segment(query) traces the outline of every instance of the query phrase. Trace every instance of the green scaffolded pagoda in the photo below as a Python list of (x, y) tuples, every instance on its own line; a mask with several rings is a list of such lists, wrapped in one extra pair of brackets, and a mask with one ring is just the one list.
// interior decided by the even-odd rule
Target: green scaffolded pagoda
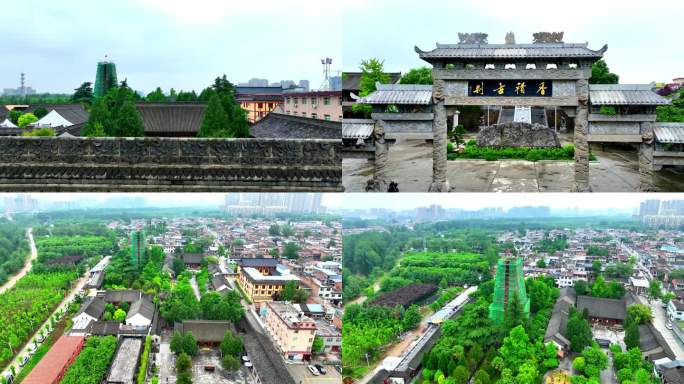
[(104, 61), (98, 63), (97, 68), (94, 91), (93, 93), (96, 98), (102, 97), (107, 94), (110, 89), (115, 87), (118, 85), (117, 80), (116, 65), (112, 62)]
[(138, 266), (140, 265), (144, 258), (145, 250), (145, 235), (144, 231), (141, 230), (137, 231), (131, 231), (131, 261), (133, 265)]
[(496, 324), (503, 324), (508, 303), (516, 294), (522, 306), (523, 312), (528, 318), (530, 310), (530, 301), (526, 293), (522, 260), (514, 257), (500, 259), (496, 270), (494, 294), (493, 301), (489, 308), (489, 318)]

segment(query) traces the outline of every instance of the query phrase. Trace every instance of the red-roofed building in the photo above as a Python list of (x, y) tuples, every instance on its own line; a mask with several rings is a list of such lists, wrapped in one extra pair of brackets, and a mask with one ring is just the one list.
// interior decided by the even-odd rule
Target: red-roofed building
[(26, 378), (21, 382), (25, 384), (56, 384), (60, 382), (64, 375), (67, 369), (73, 362), (83, 348), (85, 337), (81, 336), (61, 336), (55, 343)]

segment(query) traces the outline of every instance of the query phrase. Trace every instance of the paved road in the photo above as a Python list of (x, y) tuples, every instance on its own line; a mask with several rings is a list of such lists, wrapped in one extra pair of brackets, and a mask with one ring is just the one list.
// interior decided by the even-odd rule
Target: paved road
[(665, 325), (667, 320), (666, 310), (662, 306), (662, 302), (658, 300), (652, 303), (651, 307), (654, 314), (653, 324), (658, 331), (660, 331), (666, 341), (675, 354), (678, 359), (684, 359), (684, 348), (672, 330), (668, 330)]
[(19, 279), (26, 275), (30, 271), (32, 264), (33, 260), (37, 259), (37, 251), (33, 237), (32, 232), (32, 228), (28, 228), (27, 235), (29, 240), (30, 250), (30, 258), (26, 262), (23, 268), (17, 273), (10, 278), (0, 289), (0, 294), (13, 287)]

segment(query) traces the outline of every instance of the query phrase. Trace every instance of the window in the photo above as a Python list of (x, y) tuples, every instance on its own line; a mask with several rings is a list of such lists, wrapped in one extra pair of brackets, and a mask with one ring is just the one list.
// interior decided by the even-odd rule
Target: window
[(324, 118), (326, 121), (330, 121), (331, 120), (331, 116), (327, 114), (325, 116), (324, 114)]
[(305, 105), (307, 104), (307, 99), (308, 98), (304, 97), (302, 99), (302, 104)]
[(317, 119), (317, 114), (316, 113), (312, 113), (311, 116), (312, 117), (310, 118)]
[(290, 98), (289, 97), (285, 99), (286, 103), (286, 104), (290, 104)]
[(325, 97), (324, 100), (324, 105), (330, 105), (330, 97)]
[(299, 98), (295, 98), (294, 101), (295, 105), (299, 103)]
[(339, 102), (339, 105), (342, 105), (343, 103), (343, 98), (341, 97), (338, 98)]
[(311, 103), (312, 105), (316, 105), (317, 103), (317, 99), (314, 97), (311, 98)]
[(302, 111), (304, 112), (301, 113), (303, 117), (306, 117), (306, 112)]

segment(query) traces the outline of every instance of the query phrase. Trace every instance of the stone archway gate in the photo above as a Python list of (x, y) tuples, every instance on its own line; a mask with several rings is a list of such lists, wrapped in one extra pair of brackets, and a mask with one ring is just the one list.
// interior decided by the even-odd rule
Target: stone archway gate
[(448, 192), (447, 167), (447, 116), (454, 115), (454, 125), (458, 124), (458, 106), (501, 106), (558, 107), (575, 118), (574, 144), (575, 150), (574, 190), (578, 192), (590, 192), (589, 175), (588, 117), (589, 113), (589, 81), (592, 65), (602, 58), (608, 47), (604, 46), (599, 50), (590, 50), (587, 44), (570, 44), (562, 42), (562, 34), (535, 34), (535, 44), (488, 44), (486, 34), (461, 34), (461, 44), (439, 44), (430, 52), (414, 47), (420, 58), (433, 66), (433, 89), (432, 100), (434, 113), (433, 130), (433, 178), (429, 192)]

